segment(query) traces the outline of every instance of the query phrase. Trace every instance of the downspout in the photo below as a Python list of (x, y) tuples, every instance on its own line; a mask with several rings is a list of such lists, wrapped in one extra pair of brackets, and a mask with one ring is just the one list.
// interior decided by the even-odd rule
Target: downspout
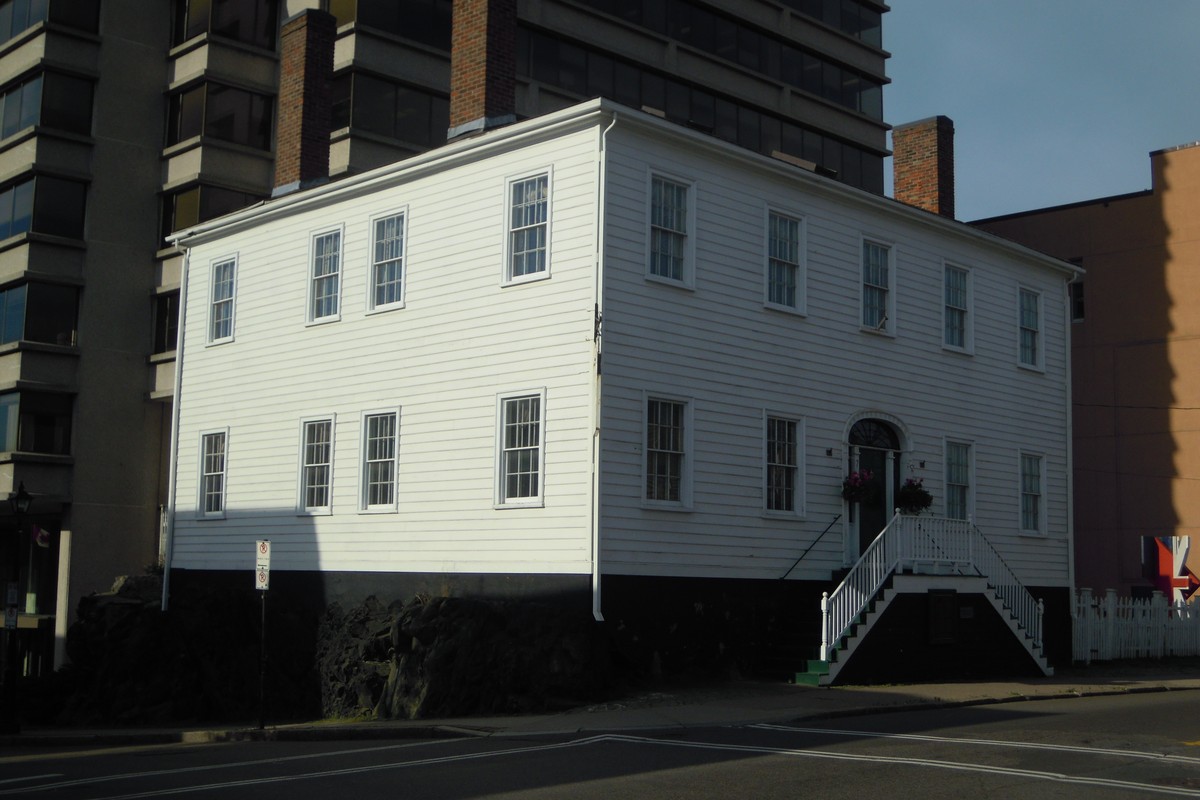
[(167, 611), (169, 606), (171, 566), (172, 562), (175, 521), (176, 480), (178, 459), (178, 439), (180, 416), (181, 389), (186, 337), (186, 316), (190, 250), (185, 247), (182, 266), (174, 380), (173, 385), (172, 410), (168, 466), (168, 491), (166, 505), (166, 519), (163, 551), (162, 555), (163, 567), (161, 611)]
[(1073, 326), (1069, 282), (1063, 287), (1066, 297), (1065, 320), (1066, 333), (1064, 341), (1066, 372), (1066, 399), (1065, 403), (1066, 431), (1067, 548), (1069, 598), (1073, 602), (1075, 591), (1074, 489), (1073, 456), (1073, 383), (1072, 338)]
[(592, 569), (591, 577), (592, 611), (594, 620), (604, 622), (601, 605), (600, 477), (601, 443), (601, 331), (603, 316), (603, 272), (604, 262), (607, 136), (617, 122), (617, 116), (614, 112), (611, 123), (600, 133), (597, 163), (597, 181), (595, 263), (593, 297), (593, 373), (592, 378), (590, 419), (592, 430), (592, 453), (590, 498), (591, 558)]

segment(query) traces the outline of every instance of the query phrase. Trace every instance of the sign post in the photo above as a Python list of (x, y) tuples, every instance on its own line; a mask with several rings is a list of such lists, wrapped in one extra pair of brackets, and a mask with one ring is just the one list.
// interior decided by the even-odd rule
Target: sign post
[(260, 593), (261, 607), (260, 632), (260, 663), (259, 686), (259, 730), (263, 730), (265, 726), (265, 677), (267, 656), (266, 641), (266, 598), (269, 587), (269, 580), (271, 553), (271, 544), (269, 540), (257, 540), (255, 548), (255, 587)]

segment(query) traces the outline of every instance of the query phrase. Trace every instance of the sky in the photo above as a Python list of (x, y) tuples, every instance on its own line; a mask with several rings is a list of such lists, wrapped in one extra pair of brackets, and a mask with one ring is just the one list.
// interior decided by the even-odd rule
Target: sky
[[(894, 125), (945, 114), (955, 124), (956, 218), (966, 221), (1150, 189), (1151, 151), (1200, 141), (1200, 0), (891, 0), (883, 20), (884, 48), (892, 54), (886, 65), (891, 82), (884, 90), (884, 119)], [(887, 193), (891, 193), (891, 159), (886, 163)]]

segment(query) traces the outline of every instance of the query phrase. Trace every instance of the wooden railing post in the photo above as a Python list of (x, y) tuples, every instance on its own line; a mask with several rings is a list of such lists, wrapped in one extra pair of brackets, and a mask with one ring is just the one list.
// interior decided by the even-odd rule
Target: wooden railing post
[(1043, 617), (1044, 615), (1044, 602), (1040, 597), (1037, 601), (1036, 612), (1036, 619), (1034, 635), (1034, 647), (1040, 649), (1042, 646)]
[(821, 612), (822, 616), (821, 631), (820, 659), (823, 661), (829, 661), (828, 647), (829, 643), (829, 597), (828, 592), (823, 592), (821, 600)]

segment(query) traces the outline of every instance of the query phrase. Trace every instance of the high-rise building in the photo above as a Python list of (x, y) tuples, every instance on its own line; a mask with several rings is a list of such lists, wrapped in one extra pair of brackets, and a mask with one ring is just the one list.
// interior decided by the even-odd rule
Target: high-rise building
[[(513, 74), (514, 119), (536, 116), (600, 95), (755, 150), (792, 159), (849, 185), (882, 194), (886, 131), (881, 105), (887, 54), (882, 48), (881, 19), (887, 5), (871, 0), (467, 0), (456, 10), (451, 0), (102, 0), (5, 0), (0, 5), (0, 282), (2, 296), (0, 494), (25, 487), (34, 499), (29, 513), (10, 518), (4, 562), (16, 592), (26, 670), (41, 671), (62, 660), (64, 634), (79, 598), (156, 562), (168, 480), (168, 441), (176, 381), (175, 348), (183, 254), (164, 245), (164, 235), (327, 175), (333, 180), (412, 155), (472, 132), (471, 124), (452, 126), (451, 24), (454, 13), (488, 13), (504, 32), (475, 69)], [(333, 16), (327, 31), (293, 31), (332, 51), (332, 64), (308, 63), (304, 69), (328, 69), (327, 97), (297, 100), (289, 89), (308, 49), (294, 59), (287, 54), (287, 20), (312, 7)], [(329, 138), (328, 165), (305, 165), (296, 125)], [(314, 127), (293, 113), (327, 113)], [(236, 408), (239, 387), (229, 386), (224, 401)]]

